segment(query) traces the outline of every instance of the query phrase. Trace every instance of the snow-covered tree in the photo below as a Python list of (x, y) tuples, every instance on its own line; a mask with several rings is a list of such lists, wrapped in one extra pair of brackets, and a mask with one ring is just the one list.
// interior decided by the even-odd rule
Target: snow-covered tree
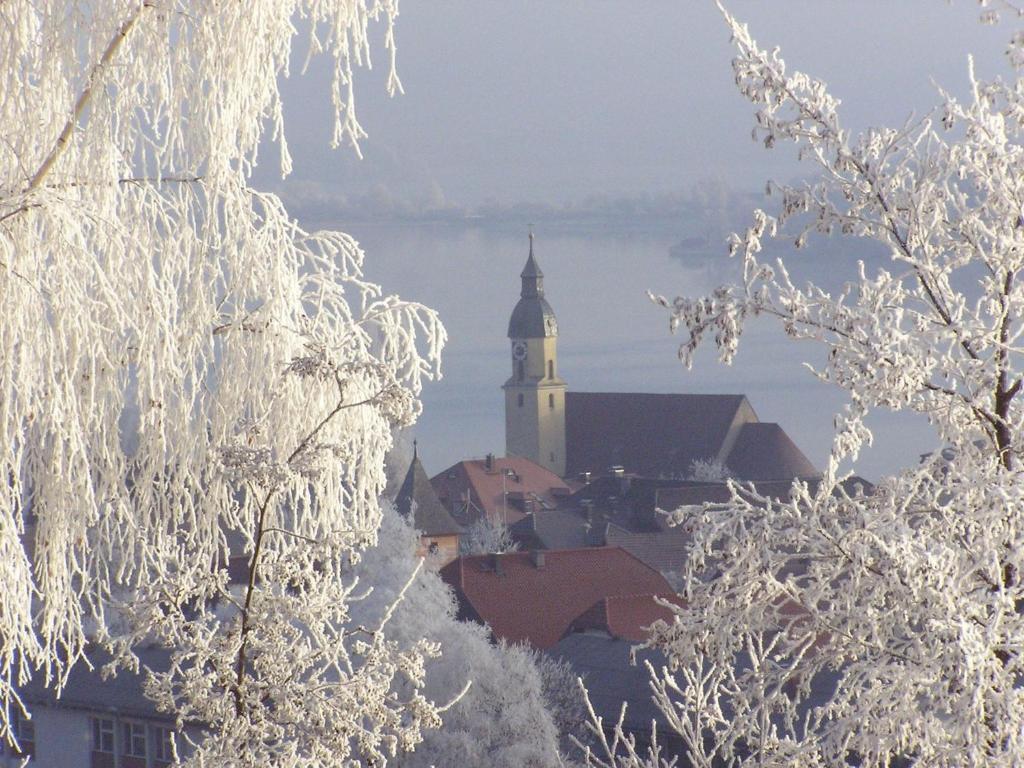
[(513, 538), (508, 526), (499, 521), (494, 521), (485, 515), (468, 526), (460, 537), (459, 544), (460, 555), (480, 555), (496, 553), (512, 552), (518, 550), (518, 545)]
[(726, 465), (722, 462), (715, 459), (696, 459), (691, 462), (686, 479), (689, 480), (703, 482), (724, 482), (732, 476), (732, 474)]
[[(755, 315), (775, 319), (792, 338), (820, 346), (819, 378), (847, 390), (849, 403), (836, 419), (836, 438), (818, 489), (794, 482), (791, 502), (779, 503), (736, 485), (733, 502), (673, 514), (695, 530), (682, 606), (671, 623), (658, 623), (649, 642), (666, 652), (670, 664), (653, 676), (657, 699), (695, 766), (751, 764), (778, 766), (975, 766), (1018, 765), (1024, 758), (1024, 509), (1021, 336), (1024, 323), (1024, 85), (1019, 32), (1010, 51), (1011, 79), (982, 80), (970, 67), (971, 92), (965, 101), (943, 92), (937, 110), (896, 129), (872, 129), (854, 137), (841, 124), (838, 102), (818, 80), (787, 68), (779, 54), (759, 48), (745, 27), (723, 10), (738, 52), (733, 64), (739, 90), (757, 106), (755, 136), (768, 147), (794, 145), (818, 175), (804, 187), (770, 186), (780, 201), (774, 215), (757, 210), (751, 228), (731, 240), (731, 251), (742, 260), (743, 281), (698, 299), (657, 299), (670, 311), (672, 327), (688, 334), (679, 352), (686, 364), (709, 333), (724, 361), (732, 359), (746, 322)], [(871, 497), (845, 492), (840, 482), (871, 435), (863, 419), (874, 408), (914, 412), (928, 419), (938, 435), (935, 456), (882, 480)], [(871, 272), (863, 265), (838, 294), (795, 280), (783, 264), (760, 260), (762, 240), (785, 232), (803, 246), (809, 233), (872, 239), (885, 245), (891, 258), (889, 267)], [(623, 750), (593, 763), (624, 766), (655, 765), (657, 759)]]
[[(308, 31), (309, 56), (326, 55), (333, 60), (334, 142), (355, 142), (363, 135), (354, 113), (353, 68), (369, 62), (369, 25), (382, 23), (395, 91), (393, 25), (397, 0), (9, 0), (0, 6), (0, 475), (0, 737), (11, 737), (6, 718), (25, 674), (44, 675), (57, 690), (92, 636), (113, 646), (130, 665), (133, 644), (158, 641), (175, 651), (171, 672), (151, 678), (150, 695), (207, 730), (191, 758), (195, 764), (313, 766), (379, 761), (418, 744), (422, 726), (437, 724), (437, 709), (421, 696), (424, 659), (437, 651), (429, 642), (398, 649), (378, 626), (351, 627), (347, 617), (355, 594), (349, 566), (376, 537), (391, 429), (417, 417), (420, 380), (436, 373), (444, 332), (432, 311), (385, 294), (362, 277), (363, 252), (349, 235), (301, 230), (276, 199), (249, 186), (261, 138), (277, 140), (283, 174), (290, 169), (278, 82), (288, 71), (297, 22)], [(246, 565), (242, 584), (229, 587), (226, 567), (233, 557)]]
[[(559, 766), (559, 729), (568, 729), (583, 720), (571, 721), (571, 702), (566, 695), (576, 693), (574, 684), (566, 690), (564, 669), (551, 659), (543, 658), (529, 648), (491, 643), (487, 629), (478, 623), (457, 621), (455, 598), (436, 572), (423, 568), (392, 615), (389, 636), (402, 649), (413, 648), (424, 639), (439, 644), (444, 654), (427, 667), (424, 695), (435, 701), (448, 702), (457, 698), (469, 681), (465, 695), (443, 713), (443, 728), (427, 731), (416, 751), (400, 757), (396, 764), (410, 768), (451, 765), (472, 768), (519, 768), (525, 766), (548, 768)], [(418, 533), (394, 511), (386, 508), (377, 546), (367, 550), (356, 571), (362, 583), (373, 585), (373, 592), (352, 609), (354, 620), (369, 625), (377, 624), (404, 587), (417, 565), (413, 556), (419, 540)]]

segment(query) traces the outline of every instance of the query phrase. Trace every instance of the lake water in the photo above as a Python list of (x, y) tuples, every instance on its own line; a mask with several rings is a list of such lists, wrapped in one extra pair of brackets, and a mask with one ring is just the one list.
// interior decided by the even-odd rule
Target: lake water
[[(581, 231), (547, 226), (536, 231), (535, 254), (545, 276), (546, 295), (559, 320), (559, 371), (572, 391), (745, 393), (762, 421), (778, 421), (816, 466), (822, 466), (831, 442), (833, 416), (845, 401), (843, 392), (818, 381), (802, 365), (821, 361), (825, 350), (816, 344), (791, 342), (773, 323), (762, 319), (748, 327), (733, 366), (719, 364), (711, 347), (704, 349), (689, 372), (677, 360), (678, 339), (668, 333), (667, 314), (648, 300), (647, 293), (701, 295), (736, 274), (737, 263), (727, 257), (724, 246), (703, 246), (690, 240), (688, 247), (672, 249), (687, 233), (667, 227)], [(434, 474), (460, 459), (504, 451), (503, 395), (501, 387), (511, 370), (506, 324), (519, 292), (519, 275), (528, 253), (526, 225), (476, 227), (453, 224), (367, 224), (332, 222), (358, 239), (367, 254), (366, 275), (387, 290), (438, 309), (451, 337), (445, 351), (442, 381), (428, 383), (423, 393), (424, 413), (413, 430), (427, 473)], [(859, 474), (874, 480), (897, 467), (916, 462), (920, 454), (936, 447), (932, 430), (919, 417), (881, 413), (872, 419), (877, 441), (855, 466)], [(820, 242), (788, 260), (794, 278), (819, 280), (833, 290), (856, 275), (855, 261), (842, 242)], [(883, 255), (869, 251), (857, 256), (881, 259)]]

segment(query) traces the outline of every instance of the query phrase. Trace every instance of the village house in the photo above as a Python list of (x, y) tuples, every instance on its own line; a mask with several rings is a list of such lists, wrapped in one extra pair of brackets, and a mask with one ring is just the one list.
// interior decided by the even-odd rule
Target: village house
[(495, 523), (510, 525), (530, 514), (540, 511), (554, 509), (571, 494), (572, 488), (555, 473), (527, 458), (519, 456), (498, 458), (490, 454), (486, 458), (461, 461), (449, 467), (432, 478), (431, 483), (441, 503), (461, 525), (467, 526), (484, 517)]

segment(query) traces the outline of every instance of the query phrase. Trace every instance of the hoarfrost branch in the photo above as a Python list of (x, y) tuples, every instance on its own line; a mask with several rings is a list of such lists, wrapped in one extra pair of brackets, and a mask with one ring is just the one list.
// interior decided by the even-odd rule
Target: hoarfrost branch
[[(731, 238), (730, 250), (743, 261), (743, 281), (697, 299), (656, 297), (685, 339), (679, 353), (686, 365), (710, 334), (723, 360), (732, 360), (747, 320), (758, 315), (776, 319), (792, 338), (815, 343), (823, 350), (817, 376), (846, 390), (850, 402), (836, 418), (836, 435), (822, 481), (815, 489), (796, 480), (788, 502), (773, 501), (734, 483), (731, 503), (677, 510), (672, 517), (694, 531), (683, 596), (673, 621), (656, 623), (649, 642), (669, 658), (665, 670), (651, 670), (655, 699), (695, 765), (862, 766), (980, 766), (1017, 764), (1024, 753), (1024, 699), (1021, 694), (1024, 587), (1021, 372), (1024, 240), (1024, 81), (981, 80), (970, 67), (971, 90), (967, 101), (942, 92), (940, 106), (922, 119), (853, 136), (842, 126), (837, 102), (819, 80), (787, 68), (779, 53), (758, 47), (747, 28), (722, 9), (737, 51), (733, 64), (738, 89), (756, 106), (754, 137), (767, 147), (791, 145), (817, 172), (817, 180), (800, 187), (770, 185), (780, 204), (773, 214), (757, 210), (748, 230)], [(848, 487), (843, 470), (872, 436), (863, 419), (873, 408), (915, 412), (930, 420), (938, 437), (936, 452), (916, 467), (892, 474), (869, 497)], [(803, 247), (811, 234), (868, 238), (888, 247), (891, 266), (871, 272), (864, 265), (839, 294), (793, 280), (782, 260), (770, 265), (759, 258), (764, 239), (785, 233)], [(653, 766), (658, 762), (619, 743), (593, 765)], [(1009, 52), (1011, 66), (1019, 67), (1019, 31)]]
[[(188, 759), (195, 764), (331, 766), (384, 759), (418, 744), (423, 728), (437, 726), (439, 709), (422, 696), (424, 663), (439, 651), (431, 642), (398, 650), (383, 627), (363, 634), (349, 626), (349, 605), (361, 594), (349, 568), (376, 537), (391, 429), (415, 421), (422, 379), (437, 375), (445, 333), (433, 311), (387, 294), (362, 278), (363, 252), (345, 233), (303, 231), (277, 200), (248, 184), (260, 142), (269, 133), (279, 143), (281, 173), (291, 170), (278, 82), (288, 69), (298, 17), (308, 29), (309, 56), (324, 54), (333, 62), (334, 141), (356, 143), (363, 133), (354, 113), (354, 69), (369, 64), (371, 23), (384, 25), (392, 91), (401, 87), (393, 71), (396, 0), (261, 0), (257, 4), (174, 0), (110, 0), (74, 3), (14, 1), (0, 5), (0, 237), (0, 488), (0, 737), (12, 739), (7, 717), (17, 706), (17, 686), (30, 673), (44, 676), (57, 691), (94, 638), (112, 647), (123, 665), (135, 666), (131, 648), (154, 641), (172, 649), (172, 669), (150, 677), (148, 692), (162, 706), (206, 729)], [(228, 568), (245, 570), (241, 584), (229, 584)]]

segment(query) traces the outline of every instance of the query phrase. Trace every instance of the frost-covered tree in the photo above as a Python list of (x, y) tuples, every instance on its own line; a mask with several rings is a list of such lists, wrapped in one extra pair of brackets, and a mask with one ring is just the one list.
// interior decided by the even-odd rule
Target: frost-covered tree
[(688, 480), (702, 482), (724, 482), (733, 475), (728, 468), (723, 462), (713, 459), (696, 459), (691, 462), (686, 478)]
[[(519, 768), (523, 766), (550, 768), (561, 765), (558, 751), (560, 729), (568, 729), (583, 721), (580, 716), (572, 723), (571, 694), (575, 693), (575, 685), (565, 686), (565, 668), (527, 648), (491, 642), (486, 628), (477, 623), (457, 621), (454, 595), (436, 573), (424, 568), (408, 589), (390, 621), (389, 637), (402, 649), (413, 648), (424, 639), (442, 646), (442, 657), (430, 663), (426, 672), (424, 694), (434, 701), (458, 701), (442, 713), (443, 728), (427, 731), (416, 751), (400, 757), (396, 764), (410, 768), (457, 765), (469, 768)], [(378, 545), (366, 551), (356, 571), (362, 583), (373, 585), (373, 592), (353, 609), (354, 620), (374, 626), (388, 610), (417, 567), (414, 556), (419, 540), (418, 533), (392, 509), (385, 509)], [(468, 681), (470, 685), (462, 697), (458, 698)]]
[[(731, 251), (742, 260), (743, 281), (698, 299), (658, 299), (687, 337), (679, 352), (686, 364), (709, 333), (726, 363), (732, 358), (746, 322), (755, 315), (774, 319), (792, 338), (817, 344), (822, 351), (817, 376), (847, 391), (850, 401), (836, 420), (836, 437), (821, 483), (815, 491), (797, 481), (790, 502), (772, 501), (736, 485), (732, 503), (673, 513), (695, 530), (682, 606), (671, 623), (657, 624), (650, 642), (665, 652), (670, 664), (653, 676), (656, 696), (694, 765), (844, 766), (986, 766), (1019, 764), (1024, 758), (1024, 511), (1021, 336), (1024, 321), (1024, 83), (1019, 32), (1010, 48), (1011, 79), (982, 80), (970, 67), (971, 91), (965, 101), (943, 92), (937, 110), (896, 129), (874, 129), (852, 136), (841, 123), (838, 102), (820, 81), (787, 68), (778, 52), (759, 48), (745, 26), (724, 12), (738, 52), (733, 64), (739, 90), (757, 106), (755, 136), (768, 147), (792, 145), (817, 172), (816, 180), (799, 187), (771, 186), (780, 201), (774, 215), (758, 210), (748, 231), (731, 239)], [(929, 419), (938, 437), (935, 456), (882, 480), (870, 497), (843, 491), (843, 474), (872, 436), (863, 419), (874, 408), (913, 412)], [(785, 232), (803, 246), (809, 233), (872, 239), (886, 246), (890, 266), (871, 272), (863, 265), (838, 294), (794, 279), (783, 264), (760, 260), (762, 240)], [(622, 750), (593, 761), (596, 765), (647, 766), (659, 761)]]
[(466, 556), (510, 552), (516, 551), (518, 547), (508, 527), (500, 521), (495, 521), (484, 515), (468, 526), (460, 537), (459, 544), (460, 554)]
[[(363, 134), (354, 114), (353, 67), (369, 63), (368, 29), (379, 21), (393, 67), (395, 0), (262, 0), (241, 3), (206, 0), (11, 0), (0, 3), (0, 510), (0, 736), (11, 737), (6, 718), (17, 702), (16, 685), (29, 673), (45, 676), (56, 690), (93, 637), (112, 646), (129, 665), (134, 644), (157, 641), (174, 650), (172, 669), (150, 680), (149, 692), (162, 705), (207, 728), (191, 757), (195, 764), (321, 766), (383, 760), (418, 743), (423, 725), (437, 725), (437, 709), (422, 697), (423, 663), (437, 649), (428, 642), (399, 649), (376, 626), (353, 628), (347, 618), (354, 595), (348, 567), (376, 537), (391, 428), (414, 420), (421, 379), (436, 372), (444, 333), (432, 311), (388, 295), (362, 278), (363, 253), (347, 234), (302, 231), (276, 199), (249, 186), (261, 138), (277, 139), (282, 173), (290, 170), (278, 82), (288, 71), (297, 23), (308, 30), (308, 53), (333, 60), (334, 142), (356, 142)], [(245, 565), (241, 584), (228, 586), (228, 562)]]

